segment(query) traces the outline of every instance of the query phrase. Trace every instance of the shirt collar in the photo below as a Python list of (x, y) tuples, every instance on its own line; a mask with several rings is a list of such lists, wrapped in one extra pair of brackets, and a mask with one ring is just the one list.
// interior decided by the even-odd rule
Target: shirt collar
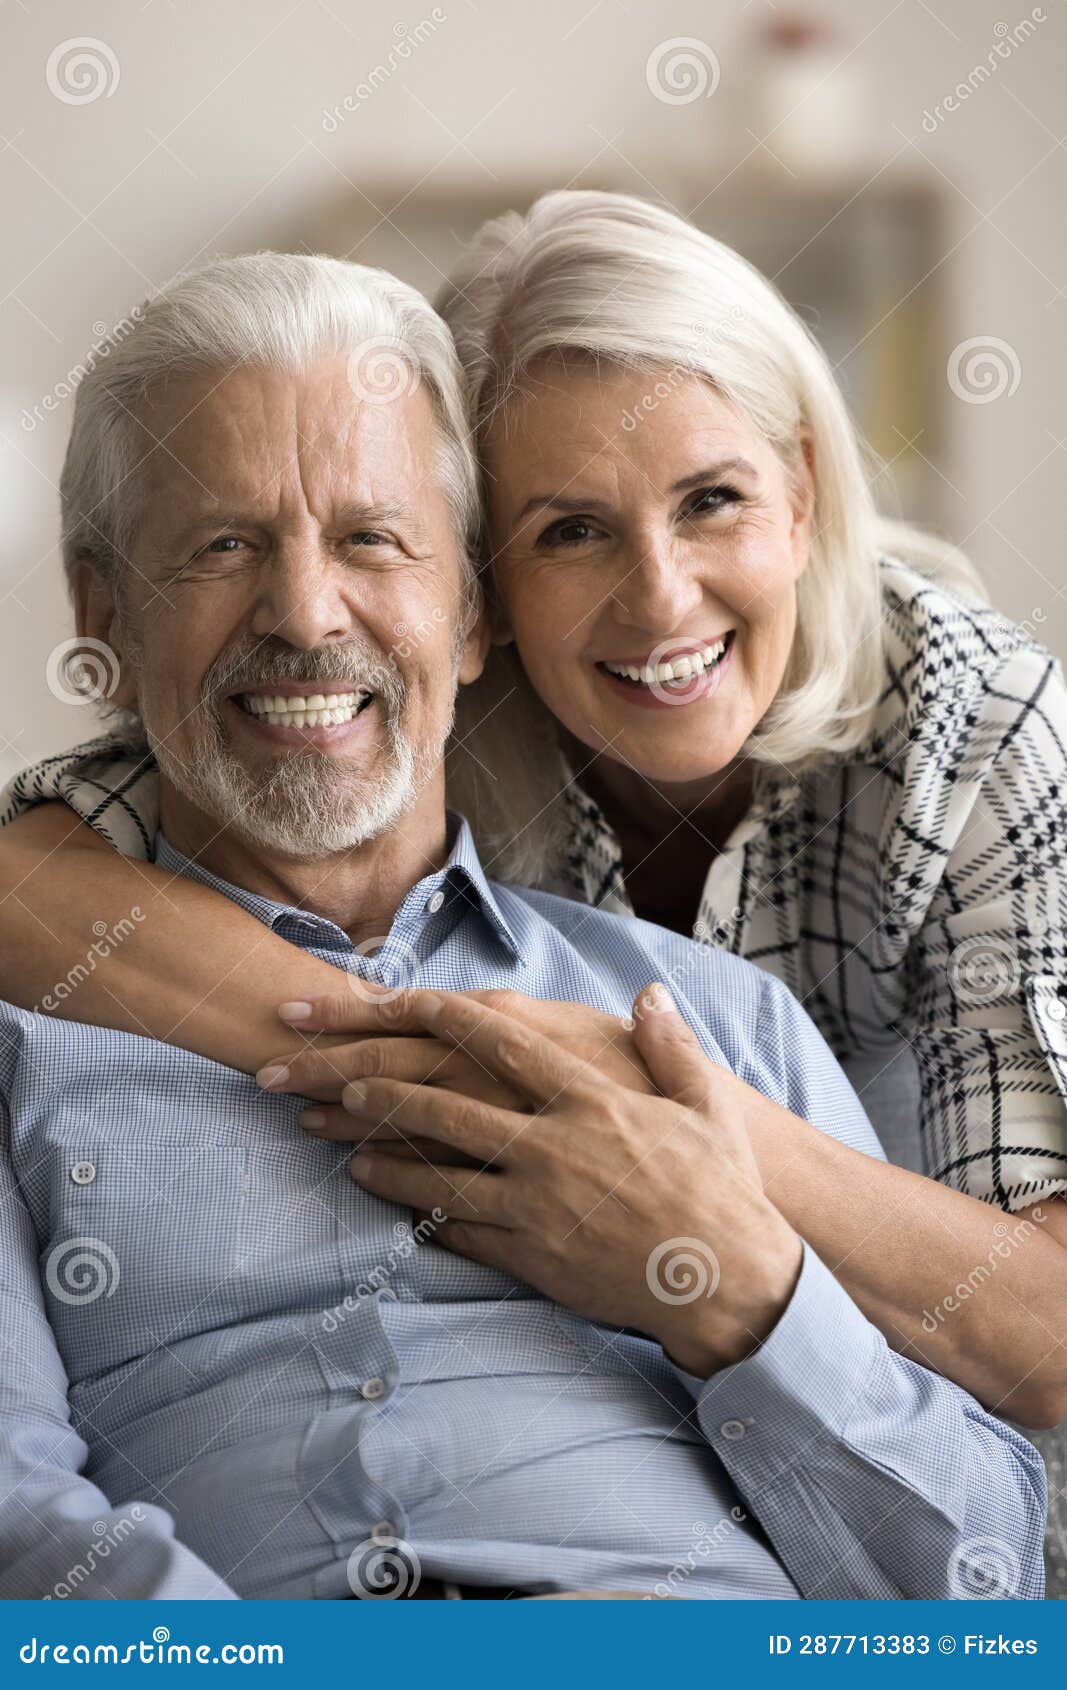
[[(445, 916), (454, 926), (465, 906), (477, 912), (498, 940), (516, 961), (525, 962), (523, 952), (482, 868), (469, 824), (463, 816), (451, 811), (447, 814), (449, 848), (444, 867), (419, 881), (403, 899), (394, 918), (393, 928), (417, 913)], [(155, 863), (171, 873), (183, 875), (222, 893), (268, 927), (309, 948), (353, 952), (352, 940), (333, 922), (309, 910), (279, 902), (222, 879), (172, 846), (160, 829), (155, 838)]]

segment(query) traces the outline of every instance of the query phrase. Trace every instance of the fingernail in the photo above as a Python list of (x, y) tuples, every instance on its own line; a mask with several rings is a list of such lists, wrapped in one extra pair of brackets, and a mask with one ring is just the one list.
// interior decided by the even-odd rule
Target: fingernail
[(426, 1022), (433, 1023), (440, 1015), (442, 1004), (440, 997), (435, 993), (427, 991), (423, 995), (422, 1016)]
[(368, 1178), (371, 1171), (374, 1159), (370, 1153), (361, 1150), (350, 1158), (349, 1165), (351, 1176), (355, 1179)]
[(264, 1089), (283, 1084), (288, 1080), (290, 1071), (287, 1066), (274, 1064), (261, 1068), (255, 1076), (258, 1084)]
[(287, 1021), (297, 1021), (309, 1019), (312, 1015), (313, 1007), (311, 1003), (307, 1001), (298, 1000), (281, 1004), (278, 1009), (279, 1017)]
[(301, 1112), (297, 1118), (299, 1123), (303, 1128), (310, 1129), (320, 1128), (326, 1124), (326, 1117), (324, 1111), (309, 1109)]
[(350, 1081), (344, 1089), (343, 1100), (346, 1106), (351, 1105), (361, 1106), (366, 1104), (367, 1090), (365, 1085), (357, 1081)]
[(648, 989), (646, 996), (647, 1007), (651, 1013), (664, 1013), (672, 1010), (675, 1006), (671, 995), (663, 984), (658, 982), (652, 984)]

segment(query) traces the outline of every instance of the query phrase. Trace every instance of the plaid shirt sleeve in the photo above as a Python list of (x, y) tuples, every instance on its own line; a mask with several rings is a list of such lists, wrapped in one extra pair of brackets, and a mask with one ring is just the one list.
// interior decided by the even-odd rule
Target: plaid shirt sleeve
[(53, 800), (61, 800), (123, 855), (148, 860), (159, 821), (159, 784), (157, 763), (143, 741), (118, 733), (97, 737), (21, 770), (0, 793), (0, 827), (39, 804)]
[(955, 764), (953, 784), (937, 783), (941, 809), (957, 804), (961, 813), (944, 830), (945, 852), (926, 858), (937, 881), (912, 951), (913, 972), (903, 1030), (915, 1052), (921, 1079), (921, 1127), (927, 1171), (938, 1180), (1013, 1210), (1067, 1188), (1067, 694), (1056, 661), (1034, 647), (1020, 647), (1000, 662), (966, 702), (971, 754)]

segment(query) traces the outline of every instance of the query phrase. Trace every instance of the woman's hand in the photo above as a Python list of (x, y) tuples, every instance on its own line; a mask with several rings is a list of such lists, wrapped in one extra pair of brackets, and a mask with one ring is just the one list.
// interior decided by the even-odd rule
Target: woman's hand
[[(616, 1078), (607, 1078), (591, 1056), (566, 1049), (512, 1014), (463, 994), (411, 991), (391, 1000), (388, 1012), (396, 1030), (422, 1028), (439, 1048), (436, 1062), (460, 1056), (505, 1088), (520, 1107), (501, 1106), (434, 1084), (378, 1075), (345, 1084), (345, 1105), (365, 1121), (364, 1147), (351, 1161), (352, 1178), (376, 1195), (444, 1218), (433, 1238), (477, 1261), (502, 1268), (589, 1319), (648, 1332), (686, 1370), (704, 1376), (747, 1355), (772, 1329), (792, 1293), (801, 1262), (801, 1241), (765, 1196), (737, 1105), (736, 1080), (707, 1059), (662, 988), (641, 994), (635, 1007), (633, 1043)], [(461, 1154), (470, 1161), (459, 1173), (433, 1149), (435, 1160), (396, 1155), (387, 1135)], [(635, 1053), (647, 1073), (648, 1084), (634, 1090)], [(340, 1136), (329, 1124), (312, 1129), (323, 1136)]]
[[(339, 1139), (363, 1136), (342, 1105), (348, 1083), (372, 1076), (445, 1087), (474, 1100), (522, 1110), (527, 1102), (515, 1088), (492, 1073), (467, 1050), (410, 1031), (407, 1012), (394, 995), (360, 981), (358, 991), (344, 991), (296, 1005), (282, 1005), (279, 1012), (287, 1024), (303, 1033), (332, 1036), (329, 1046), (308, 1043), (297, 1055), (277, 1057), (256, 1076), (267, 1087), (312, 1097), (323, 1105), (313, 1125), (330, 1124)], [(647, 1095), (656, 1089), (634, 1038), (632, 1024), (583, 1004), (536, 999), (505, 989), (456, 994), (499, 1012), (550, 1039), (604, 1077)], [(266, 1079), (271, 1067), (280, 1072), (271, 1082)], [(355, 1035), (350, 1043), (341, 1042), (345, 1032)]]

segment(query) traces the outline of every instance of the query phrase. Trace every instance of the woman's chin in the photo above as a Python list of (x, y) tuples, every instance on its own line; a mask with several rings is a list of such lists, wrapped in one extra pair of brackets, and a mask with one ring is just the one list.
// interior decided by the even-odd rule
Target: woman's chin
[[(713, 780), (736, 763), (744, 743), (743, 736), (706, 741), (697, 747), (682, 747), (655, 742), (663, 737), (619, 732), (616, 725), (614, 731), (606, 731), (595, 745), (589, 732), (581, 736), (591, 755), (598, 752), (598, 759), (614, 762), (637, 777), (657, 787), (675, 786), (684, 787)], [(582, 768), (579, 761), (575, 766), (580, 781)]]

